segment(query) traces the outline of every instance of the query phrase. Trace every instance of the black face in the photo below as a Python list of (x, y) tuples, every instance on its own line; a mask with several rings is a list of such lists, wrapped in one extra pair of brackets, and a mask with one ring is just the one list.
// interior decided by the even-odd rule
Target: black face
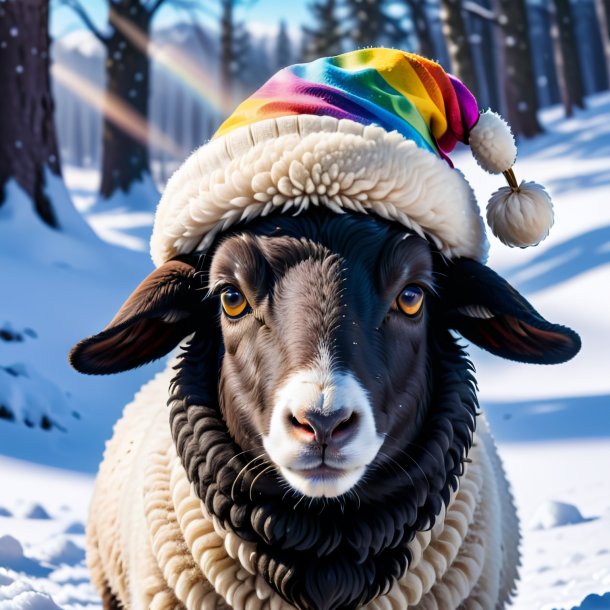
[[(226, 238), (214, 253), (210, 269), (210, 288), (218, 295), (224, 348), (221, 379), (221, 402), (228, 429), (242, 448), (261, 453), (263, 443), (272, 462), (296, 490), (311, 496), (339, 496), (360, 481), (371, 462), (391, 463), (417, 435), (428, 405), (427, 350), (428, 301), (433, 298), (432, 255), (428, 241), (367, 217), (321, 214), (315, 219), (269, 219)], [(318, 433), (331, 432), (327, 435), (325, 452)], [(319, 402), (326, 393), (326, 406)]]

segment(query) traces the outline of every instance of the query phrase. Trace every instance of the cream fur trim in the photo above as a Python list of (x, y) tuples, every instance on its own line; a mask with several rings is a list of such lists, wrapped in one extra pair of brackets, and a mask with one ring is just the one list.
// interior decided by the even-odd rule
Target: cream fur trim
[(170, 179), (157, 209), (151, 243), (151, 256), (157, 267), (178, 254), (207, 250), (217, 234), (238, 223), (279, 210), (296, 214), (312, 206), (325, 206), (338, 213), (349, 211), (375, 215), (398, 222), (421, 235), (427, 234), (446, 256), (485, 260), (487, 243), (480, 214), (472, 190), (461, 173), (436, 156), (419, 148), (396, 132), (389, 133), (377, 126), (364, 126), (351, 121), (308, 115), (298, 115), (265, 120), (236, 130), (203, 146), (193, 153)]
[[(113, 438), (108, 445), (95, 486), (88, 529), (88, 559), (94, 583), (101, 592), (108, 585), (126, 609), (186, 610), (288, 610), (292, 607), (281, 599), (256, 572), (256, 546), (239, 538), (208, 515), (189, 482), (171, 440), (165, 397), (173, 371), (170, 367), (143, 388), (116, 426)], [(511, 496), (483, 416), (479, 417), (475, 443), (469, 455), (472, 459), (446, 511), (441, 512), (432, 530), (418, 533), (410, 544), (412, 560), (408, 570), (387, 593), (365, 606), (370, 610), (415, 608), (419, 610), (434, 608), (448, 610), (457, 606), (485, 610), (502, 607), (510, 595), (516, 574), (518, 533)]]
[(498, 174), (511, 168), (516, 160), (517, 152), (515, 141), (509, 126), (501, 116), (491, 110), (487, 110), (480, 115), (477, 123), (471, 130), (469, 136), (469, 143), (472, 153), (480, 167), (491, 174)]

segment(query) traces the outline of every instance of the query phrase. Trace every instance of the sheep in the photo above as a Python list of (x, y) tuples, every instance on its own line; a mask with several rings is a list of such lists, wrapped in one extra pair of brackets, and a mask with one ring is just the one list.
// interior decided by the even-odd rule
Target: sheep
[[(105, 330), (76, 344), (69, 359), (83, 374), (117, 373), (163, 357), (180, 344), (180, 355), (128, 404), (107, 446), (94, 489), (87, 532), (88, 563), (105, 608), (277, 610), (503, 608), (514, 591), (519, 562), (519, 528), (510, 489), (485, 418), (477, 404), (474, 371), (460, 336), (503, 358), (532, 363), (561, 363), (577, 354), (581, 341), (575, 331), (546, 321), (513, 287), (485, 265), (486, 239), (474, 197), (465, 179), (445, 162), (442, 152), (458, 139), (471, 140), (479, 163), (505, 175), (510, 185), (492, 200), (492, 229), (506, 243), (523, 246), (542, 240), (552, 223), (552, 207), (544, 189), (530, 183), (517, 184), (513, 171), (512, 137), (494, 138), (506, 125), (495, 115), (478, 123), (465, 88), (428, 60), (394, 50), (370, 49), (283, 70), (230, 117), (214, 139), (194, 153), (169, 181), (157, 211), (150, 249), (157, 268), (135, 289)], [(428, 100), (448, 97), (433, 113), (426, 105), (429, 133), (418, 136), (404, 120), (389, 117), (386, 108), (402, 108), (395, 99), (380, 110), (369, 99), (344, 98), (348, 88), (360, 94), (372, 68), (403, 90), (418, 73), (417, 99), (426, 103), (425, 88), (444, 83)], [(293, 87), (298, 91), (296, 107), (268, 99)], [(375, 99), (394, 94), (377, 81)], [(443, 124), (438, 114), (442, 105), (452, 110)], [(301, 80), (322, 77), (304, 87)]]
[[(471, 366), (451, 328), (498, 355), (528, 362), (559, 362), (573, 354), (579, 343), (573, 331), (545, 322), (524, 299), (489, 268), (465, 258), (449, 262), (425, 239), (385, 221), (359, 215), (337, 215), (317, 209), (297, 218), (271, 216), (224, 235), (210, 252), (169, 261), (144, 281), (102, 333), (79, 344), (72, 354), (72, 365), (86, 373), (107, 373), (137, 366), (170, 350), (178, 340), (190, 337), (176, 363), (143, 388), (117, 425), (96, 482), (88, 531), (88, 559), (94, 582), (104, 596), (106, 608), (412, 608), (501, 608), (510, 597), (516, 576), (519, 534), (510, 492), (485, 421), (478, 409)], [(331, 467), (320, 466), (325, 447)], [(316, 438), (326, 433), (326, 446)]]

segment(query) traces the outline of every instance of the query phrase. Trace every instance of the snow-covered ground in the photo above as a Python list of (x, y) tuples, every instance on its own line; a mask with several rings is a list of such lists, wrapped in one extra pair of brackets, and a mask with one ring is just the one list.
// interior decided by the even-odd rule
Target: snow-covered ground
[[(610, 609), (610, 312), (610, 94), (589, 99), (589, 109), (566, 121), (557, 110), (545, 113), (546, 135), (521, 144), (516, 176), (545, 184), (554, 196), (557, 222), (546, 242), (531, 250), (511, 250), (493, 241), (489, 264), (523, 292), (546, 318), (575, 328), (583, 338), (583, 350), (572, 362), (553, 368), (509, 363), (472, 348), (483, 407), (487, 412), (515, 492), (523, 530), (521, 582), (513, 610)], [(113, 422), (136, 389), (164, 364), (159, 363), (112, 378), (86, 378), (70, 370), (65, 357), (70, 347), (79, 339), (102, 328), (133, 287), (152, 267), (144, 249), (152, 218), (145, 206), (105, 212), (95, 205), (96, 172), (67, 168), (66, 180), (76, 202), (100, 237), (97, 241), (73, 217), (71, 237), (52, 232), (15, 205), (0, 208), (0, 367), (0, 610), (71, 610), (100, 607), (85, 569), (83, 527), (95, 471)], [(467, 152), (454, 155), (455, 163), (475, 186), (480, 202), (485, 202), (502, 181), (479, 170)], [(142, 192), (151, 192), (151, 185), (142, 185)]]

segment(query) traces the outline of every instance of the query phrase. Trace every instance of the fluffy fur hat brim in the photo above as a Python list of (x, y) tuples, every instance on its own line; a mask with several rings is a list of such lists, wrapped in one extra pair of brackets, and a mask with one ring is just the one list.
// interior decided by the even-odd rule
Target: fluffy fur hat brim
[(466, 257), (481, 261), (486, 258), (487, 244), (482, 221), (473, 192), (463, 175), (434, 154), (419, 148), (396, 132), (389, 133), (379, 127), (362, 125), (349, 120), (309, 115), (298, 115), (265, 120), (236, 130), (205, 145), (195, 151), (170, 179), (157, 210), (151, 242), (151, 256), (157, 266), (180, 254), (206, 251), (217, 234), (236, 224), (279, 210), (296, 214), (313, 205), (325, 206), (338, 213), (349, 211), (375, 215), (398, 223), (432, 240), (446, 257)]

